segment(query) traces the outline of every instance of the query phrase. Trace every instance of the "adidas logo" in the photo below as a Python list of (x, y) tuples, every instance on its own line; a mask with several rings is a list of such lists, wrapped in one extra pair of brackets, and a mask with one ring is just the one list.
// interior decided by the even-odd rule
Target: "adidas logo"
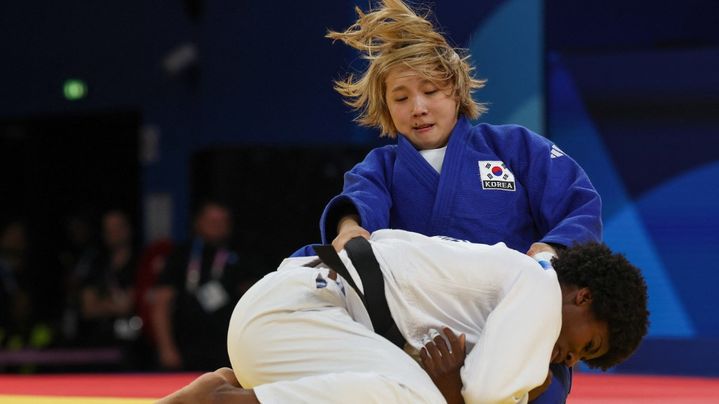
[(552, 145), (551, 152), (550, 151), (551, 157), (552, 159), (560, 157), (565, 156), (565, 153), (561, 150), (555, 145)]

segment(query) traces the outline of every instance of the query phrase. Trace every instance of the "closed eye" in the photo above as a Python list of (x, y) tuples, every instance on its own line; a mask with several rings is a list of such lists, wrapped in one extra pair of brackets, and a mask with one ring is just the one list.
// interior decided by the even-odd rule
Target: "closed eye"
[(599, 344), (595, 346), (593, 342), (589, 342), (585, 348), (585, 350), (586, 356), (592, 358), (596, 356), (600, 350), (601, 346), (601, 344)]

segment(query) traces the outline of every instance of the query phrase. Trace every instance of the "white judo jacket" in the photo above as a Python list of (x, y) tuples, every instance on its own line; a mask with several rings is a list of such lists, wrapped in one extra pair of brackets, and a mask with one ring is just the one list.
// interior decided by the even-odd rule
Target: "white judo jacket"
[[(526, 401), (526, 393), (546, 380), (551, 353), (561, 329), (561, 292), (555, 272), (551, 269), (544, 269), (531, 257), (506, 247), (503, 243), (492, 245), (475, 244), (441, 237), (428, 237), (415, 233), (398, 230), (380, 230), (372, 234), (370, 241), (384, 276), (386, 296), (391, 313), (400, 331), (410, 345), (417, 349), (423, 347), (423, 339), (431, 327), (440, 330), (445, 326), (457, 333), (466, 333), (468, 355), (461, 373), (464, 386), (463, 395), (466, 403), (513, 403)], [(356, 282), (360, 281), (346, 254), (339, 254)]]
[[(561, 291), (554, 270), (544, 270), (535, 260), (500, 243), (492, 246), (456, 241), (397, 230), (381, 230), (372, 234), (370, 243), (384, 276), (386, 297), (390, 311), (401, 333), (412, 347), (420, 349), (429, 330), (449, 327), (456, 333), (466, 333), (468, 355), (461, 373), (464, 399), (468, 403), (522, 403), (527, 401), (527, 392), (545, 381), (552, 350), (561, 329)], [(228, 352), (235, 374), (244, 388), (252, 388), (261, 403), (443, 403), (444, 399), (424, 370), (403, 351), (373, 332), (369, 317), (356, 292), (340, 277), (335, 281), (329, 280), (327, 267), (308, 268), (302, 265), (315, 257), (287, 258), (275, 272), (269, 274), (248, 290), (237, 305), (230, 321), (228, 335)], [(361, 281), (346, 253), (342, 250), (339, 255), (358, 286), (362, 288)]]

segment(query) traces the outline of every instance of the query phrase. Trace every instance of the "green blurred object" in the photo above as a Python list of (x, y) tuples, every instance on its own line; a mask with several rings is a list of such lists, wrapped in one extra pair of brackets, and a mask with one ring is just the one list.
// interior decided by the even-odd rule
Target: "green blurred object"
[(51, 328), (44, 324), (38, 324), (34, 326), (30, 336), (29, 346), (33, 348), (41, 348), (50, 345), (53, 339), (53, 333)]
[(85, 82), (79, 79), (69, 79), (64, 81), (63, 88), (63, 94), (67, 100), (78, 100), (84, 98), (87, 94), (87, 86)]

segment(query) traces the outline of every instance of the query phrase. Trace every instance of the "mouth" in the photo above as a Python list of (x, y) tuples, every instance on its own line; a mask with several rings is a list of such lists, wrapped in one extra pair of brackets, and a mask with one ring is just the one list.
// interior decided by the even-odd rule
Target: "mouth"
[(420, 133), (425, 132), (429, 130), (434, 127), (434, 124), (432, 123), (425, 123), (427, 124), (423, 124), (415, 125), (413, 126), (413, 130)]

